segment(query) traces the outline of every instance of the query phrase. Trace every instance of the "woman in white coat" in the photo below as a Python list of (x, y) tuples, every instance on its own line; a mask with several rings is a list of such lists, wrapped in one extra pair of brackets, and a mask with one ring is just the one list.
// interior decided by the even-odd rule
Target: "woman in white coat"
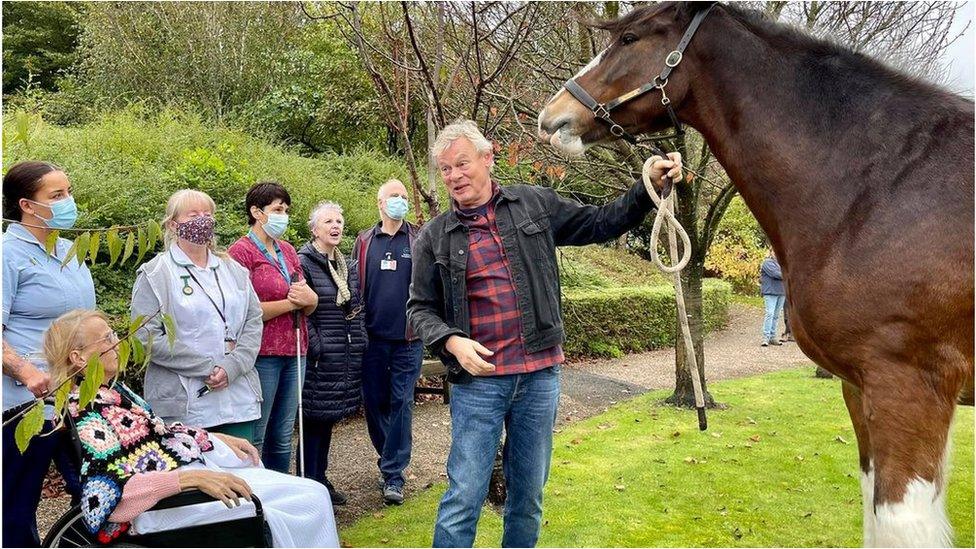
[(214, 233), (215, 203), (202, 191), (184, 189), (169, 197), (163, 222), (165, 250), (139, 268), (132, 295), (131, 317), (150, 317), (160, 310), (175, 320), (176, 343), (170, 347), (161, 318), (157, 316), (136, 334), (151, 354), (144, 381), (145, 397), (157, 414), (168, 421), (179, 421), (253, 441), (255, 425), (261, 414), (261, 386), (254, 363), (261, 341), (263, 325), (261, 308), (246, 270), (217, 248)]

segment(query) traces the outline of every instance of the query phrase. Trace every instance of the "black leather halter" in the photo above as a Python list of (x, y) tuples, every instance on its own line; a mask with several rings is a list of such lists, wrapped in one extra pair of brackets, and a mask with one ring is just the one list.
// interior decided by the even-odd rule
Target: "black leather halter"
[(572, 78), (566, 81), (563, 86), (571, 95), (587, 108), (591, 110), (595, 118), (609, 125), (611, 134), (633, 144), (637, 144), (637, 139), (611, 118), (611, 111), (621, 105), (633, 100), (654, 89), (660, 89), (662, 96), (661, 102), (666, 109), (672, 124), (675, 130), (674, 134), (653, 140), (667, 139), (682, 135), (684, 131), (671, 104), (664, 90), (672, 70), (678, 66), (683, 57), (683, 53), (703, 20), (715, 5), (713, 4), (695, 14), (678, 45), (665, 59), (665, 66), (661, 73), (650, 82), (626, 93), (606, 103), (599, 103)]

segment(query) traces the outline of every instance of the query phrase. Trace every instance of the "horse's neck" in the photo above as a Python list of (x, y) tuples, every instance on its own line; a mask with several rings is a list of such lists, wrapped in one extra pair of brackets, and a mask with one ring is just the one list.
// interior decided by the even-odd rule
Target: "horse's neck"
[[(861, 161), (877, 162), (870, 154), (884, 149), (884, 143), (860, 130), (860, 125), (884, 123), (879, 119), (892, 115), (859, 99), (845, 105), (843, 112), (832, 111), (826, 94), (848, 94), (852, 91), (830, 86), (828, 74), (819, 75), (790, 54), (775, 49), (724, 15), (713, 30), (701, 33), (701, 51), (707, 51), (707, 59), (687, 59), (682, 67), (698, 62), (690, 86), (688, 108), (683, 114), (702, 134), (777, 249), (784, 257), (784, 265), (811, 245), (818, 235), (825, 237), (836, 232), (846, 212), (870, 182), (854, 175), (864, 168)], [(872, 88), (873, 95), (885, 93)]]

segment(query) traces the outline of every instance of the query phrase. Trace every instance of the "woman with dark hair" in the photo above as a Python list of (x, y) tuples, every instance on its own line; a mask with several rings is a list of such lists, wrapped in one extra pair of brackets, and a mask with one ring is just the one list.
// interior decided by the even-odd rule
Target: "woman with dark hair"
[[(305, 282), (298, 256), (293, 246), (282, 239), (288, 224), (288, 212), (291, 202), (290, 196), (284, 187), (274, 182), (258, 182), (248, 192), (245, 199), (245, 210), (250, 228), (248, 234), (236, 241), (228, 250), (229, 254), (249, 271), (252, 284), (260, 302), (264, 327), (260, 351), (255, 365), (259, 375), (263, 397), (261, 416), (255, 429), (255, 446), (261, 451), (264, 463), (270, 469), (285, 473), (289, 471), (291, 455), (291, 442), (298, 401), (299, 365), (304, 369), (304, 357), (307, 347), (307, 329), (305, 317), (316, 309), (318, 297)], [(296, 343), (296, 332), (293, 322), (297, 317), (301, 339)]]
[(301, 248), (299, 254), (306, 279), (318, 296), (318, 304), (309, 319), (309, 341), (308, 364), (303, 387), (303, 415), (305, 431), (304, 455), (308, 477), (320, 482), (328, 488), (334, 505), (345, 505), (346, 496), (334, 488), (327, 476), (329, 451), (334, 426), (342, 419), (355, 413), (362, 403), (362, 359), (366, 344), (365, 317), (362, 311), (356, 260), (347, 261), (339, 250), (344, 222), (341, 205), (331, 202), (320, 202), (311, 213), (308, 224), (313, 239)]
[[(4, 219), (8, 224), (3, 236), (2, 347), (2, 392), (4, 421), (16, 414), (50, 389), (50, 376), (41, 352), (43, 334), (54, 320), (69, 310), (95, 307), (95, 293), (92, 277), (86, 265), (71, 261), (63, 267), (61, 263), (73, 243), (58, 237), (53, 253), (47, 254), (45, 244), (53, 230), (71, 229), (77, 217), (77, 209), (72, 194), (72, 187), (64, 171), (49, 162), (27, 161), (12, 165), (4, 176), (2, 186)], [(53, 457), (63, 453), (63, 438), (58, 436), (33, 437), (23, 454), (17, 449), (14, 437), (17, 421), (3, 427), (3, 542), (5, 546), (39, 547), (36, 516), (43, 480)], [(72, 468), (58, 460), (71, 492), (78, 491)], [(51, 430), (51, 422), (46, 420), (43, 433)]]

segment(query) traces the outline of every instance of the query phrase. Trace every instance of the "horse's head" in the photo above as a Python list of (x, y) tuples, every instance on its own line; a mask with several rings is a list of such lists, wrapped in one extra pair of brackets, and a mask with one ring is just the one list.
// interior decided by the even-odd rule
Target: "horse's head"
[[(657, 79), (668, 62), (680, 61), (679, 57), (669, 55), (676, 47), (697, 13), (712, 4), (708, 2), (669, 2), (640, 8), (617, 20), (596, 25), (611, 32), (611, 43), (572, 79), (599, 104), (605, 104), (649, 83), (664, 83)], [(611, 125), (596, 118), (594, 112), (564, 88), (552, 97), (540, 114), (538, 120), (540, 137), (567, 154), (580, 155), (591, 145), (620, 137), (619, 131), (611, 132)], [(670, 126), (670, 120), (662, 103), (661, 89), (653, 89), (612, 109), (612, 120), (631, 134), (659, 131)], [(675, 70), (666, 80), (665, 92), (675, 108), (680, 107), (690, 86), (688, 70)]]

